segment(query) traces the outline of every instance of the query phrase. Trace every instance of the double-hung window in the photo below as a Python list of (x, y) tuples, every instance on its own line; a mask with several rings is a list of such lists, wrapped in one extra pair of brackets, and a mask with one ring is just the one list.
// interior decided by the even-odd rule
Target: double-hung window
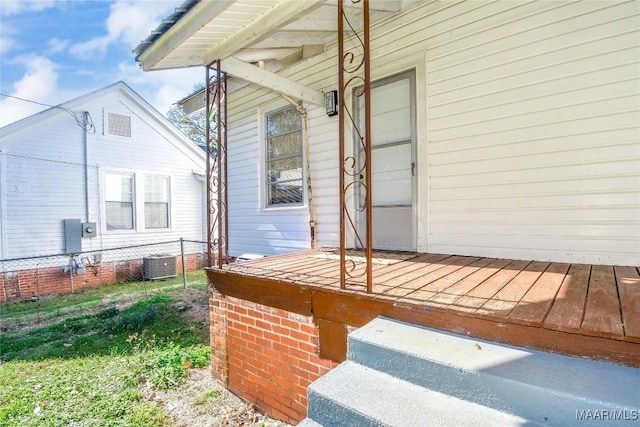
[(267, 113), (265, 117), (265, 147), (266, 195), (267, 207), (291, 206), (302, 205), (304, 192), (303, 179), (302, 119), (296, 108), (292, 106)]
[(170, 201), (170, 176), (136, 173), (110, 172), (104, 174), (106, 231), (135, 230), (139, 231), (169, 229), (171, 212)]
[(134, 174), (129, 174), (109, 173), (105, 175), (105, 183), (106, 187), (105, 194), (106, 220), (106, 229), (110, 231), (113, 230), (132, 230), (134, 227)]
[(169, 179), (167, 176), (147, 175), (145, 178), (145, 228), (161, 229), (169, 227)]

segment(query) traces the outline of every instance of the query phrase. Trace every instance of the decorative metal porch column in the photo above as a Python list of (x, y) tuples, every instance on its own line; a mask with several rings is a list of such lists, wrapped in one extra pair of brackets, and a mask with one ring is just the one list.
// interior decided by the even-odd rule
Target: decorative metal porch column
[[(340, 187), (340, 272), (341, 288), (345, 290), (347, 278), (366, 277), (367, 294), (372, 292), (372, 211), (371, 146), (370, 131), (371, 127), (370, 72), (370, 56), (369, 49), (370, 41), (369, 0), (338, 0), (338, 17), (339, 107), (339, 141), (340, 171), (339, 177)], [(367, 263), (363, 272), (357, 268), (354, 261), (347, 259), (346, 253), (347, 241), (351, 236), (355, 246), (364, 250)], [(347, 143), (347, 130), (352, 130), (356, 146), (352, 148)], [(358, 117), (353, 112), (357, 103), (363, 106)], [(362, 216), (365, 219), (364, 238), (361, 234)], [(354, 17), (359, 17), (363, 21), (356, 23)], [(352, 107), (346, 104), (353, 99)], [(353, 3), (346, 7), (344, 1)], [(353, 218), (352, 213), (361, 217)], [(348, 230), (352, 236), (347, 235)]]
[(207, 262), (209, 267), (216, 265), (220, 268), (229, 261), (228, 244), (228, 218), (227, 209), (228, 203), (227, 186), (227, 76), (220, 69), (220, 59), (206, 66), (206, 85), (205, 92), (206, 114), (206, 146), (207, 156), (206, 160), (207, 190)]

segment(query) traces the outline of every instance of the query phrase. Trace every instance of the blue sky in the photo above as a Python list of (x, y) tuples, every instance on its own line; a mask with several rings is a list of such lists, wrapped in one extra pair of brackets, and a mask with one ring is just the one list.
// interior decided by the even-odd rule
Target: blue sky
[[(190, 93), (194, 84), (204, 82), (204, 68), (194, 68), (185, 70), (142, 72), (135, 61), (132, 51), (166, 17), (182, 4), (182, 0), (0, 0), (0, 93), (45, 104), (55, 105), (121, 80), (129, 85), (164, 115), (172, 104)], [(0, 95), (0, 127), (47, 108), (43, 106)]]

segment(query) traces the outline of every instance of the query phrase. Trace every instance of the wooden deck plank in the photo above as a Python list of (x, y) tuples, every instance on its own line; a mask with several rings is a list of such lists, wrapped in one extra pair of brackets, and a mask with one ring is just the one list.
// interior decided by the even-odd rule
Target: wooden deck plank
[(550, 264), (547, 262), (531, 262), (525, 269), (520, 272), (481, 307), (476, 312), (489, 317), (498, 318), (504, 318), (516, 307), (520, 300), (543, 273)]
[(567, 332), (580, 333), (591, 268), (589, 265), (571, 265), (549, 312), (543, 323), (544, 328)]
[(430, 298), (428, 302), (442, 306), (446, 306), (452, 304), (460, 298), (498, 272), (512, 261), (509, 260), (492, 260), (490, 264), (473, 273)]
[(413, 289), (404, 288), (400, 287), (392, 287), (385, 291), (382, 295), (400, 297), (404, 297), (413, 292)]
[(497, 293), (530, 263), (526, 261), (513, 261), (499, 271), (471, 290), (467, 293), (469, 296), (483, 298), (487, 300), (491, 298)]
[(429, 306), (429, 304), (425, 304), (427, 300), (435, 295), (435, 293), (433, 292), (422, 289), (421, 289), (414, 291), (407, 295), (403, 300), (409, 300), (420, 303), (424, 304), (426, 305), (424, 306)]
[[(394, 271), (405, 267), (414, 262), (418, 262), (421, 260), (428, 260), (433, 258), (423, 254), (407, 260), (400, 260), (397, 262), (389, 264), (379, 264), (373, 263), (373, 274), (375, 278), (384, 274), (393, 274)], [(366, 271), (366, 263), (358, 262), (352, 272), (353, 277), (361, 277), (361, 280), (364, 284), (365, 277), (364, 275)], [(338, 279), (340, 278), (339, 261), (338, 262), (338, 268), (330, 272), (324, 274), (325, 277), (332, 277)]]
[[(366, 279), (365, 273), (367, 268), (366, 263), (358, 261), (351, 263), (348, 260), (347, 264), (348, 270), (347, 276), (347, 281), (353, 284), (364, 284)], [(374, 277), (394, 271), (405, 265), (403, 260), (390, 264), (372, 264)], [(323, 277), (332, 278), (339, 282), (340, 276), (340, 260), (337, 261), (337, 268), (328, 270), (321, 273)]]
[(428, 288), (434, 295), (445, 290), (476, 272), (482, 268), (486, 267), (494, 261), (494, 260), (486, 258), (481, 258), (472, 263), (461, 268), (443, 277), (428, 284)]
[(391, 282), (391, 285), (407, 288), (415, 290), (421, 288), (430, 283), (449, 274), (478, 259), (478, 258), (454, 256), (433, 264), (435, 266), (439, 266), (439, 268), (433, 269), (424, 269), (416, 270), (408, 274), (402, 276), (402, 282), (397, 283)]
[(403, 287), (409, 287), (413, 289), (417, 289), (421, 288), (432, 291), (431, 285), (436, 281), (456, 272), (462, 268), (479, 260), (477, 257), (451, 257), (453, 258), (444, 263), (444, 267), (426, 274), (421, 275), (401, 285)]
[(560, 263), (552, 263), (522, 298), (520, 302), (511, 312), (508, 316), (509, 319), (518, 323), (541, 327), (546, 316), (569, 269), (569, 265)]
[(474, 313), (488, 301), (488, 298), (477, 297), (473, 296), (466, 295), (456, 299), (454, 302), (450, 304), (447, 308), (452, 311), (457, 311), (469, 313)]
[(640, 275), (637, 268), (631, 267), (614, 267), (614, 271), (616, 278), (620, 300), (624, 332), (627, 340), (636, 342), (640, 342)]
[(581, 328), (583, 334), (622, 339), (624, 334), (620, 312), (620, 307), (613, 267), (611, 266), (596, 266), (592, 267), (588, 291), (584, 317)]
[(390, 286), (394, 286), (393, 281), (402, 276), (410, 273), (413, 271), (425, 269), (429, 271), (443, 267), (439, 264), (433, 265), (452, 256), (437, 254), (438, 255), (430, 254), (425, 255), (410, 260), (395, 264), (396, 268), (387, 272), (374, 276), (373, 280), (374, 284), (380, 283)]

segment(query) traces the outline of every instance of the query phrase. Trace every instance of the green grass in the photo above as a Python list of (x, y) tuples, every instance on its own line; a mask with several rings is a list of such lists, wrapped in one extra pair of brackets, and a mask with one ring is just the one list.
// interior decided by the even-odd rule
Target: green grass
[[(61, 295), (53, 297), (43, 297), (36, 301), (20, 301), (0, 304), (0, 327), (9, 328), (19, 325), (26, 325), (48, 321), (64, 316), (75, 315), (93, 311), (97, 308), (105, 306), (130, 297), (138, 297), (142, 295), (150, 295), (160, 292), (182, 289), (183, 285), (182, 276), (177, 278), (155, 281), (141, 281), (112, 284), (93, 289), (85, 289), (73, 294)], [(188, 289), (206, 290), (207, 284), (207, 278), (203, 270), (187, 273)]]
[(216, 388), (211, 388), (206, 391), (195, 398), (193, 404), (196, 406), (204, 406), (209, 405), (217, 401), (220, 397), (220, 390)]
[[(12, 329), (2, 333), (0, 343), (0, 426), (173, 426), (172, 422), (161, 407), (144, 399), (142, 388), (170, 388), (180, 384), (189, 368), (205, 366), (209, 362), (208, 327), (205, 323), (182, 317), (181, 301), (164, 293), (148, 296), (121, 310), (114, 305), (108, 305), (91, 313), (75, 316), (30, 329)], [(91, 300), (87, 296), (77, 294), (79, 305)], [(57, 310), (56, 297), (51, 297), (50, 310)], [(113, 291), (105, 288), (105, 294)]]

